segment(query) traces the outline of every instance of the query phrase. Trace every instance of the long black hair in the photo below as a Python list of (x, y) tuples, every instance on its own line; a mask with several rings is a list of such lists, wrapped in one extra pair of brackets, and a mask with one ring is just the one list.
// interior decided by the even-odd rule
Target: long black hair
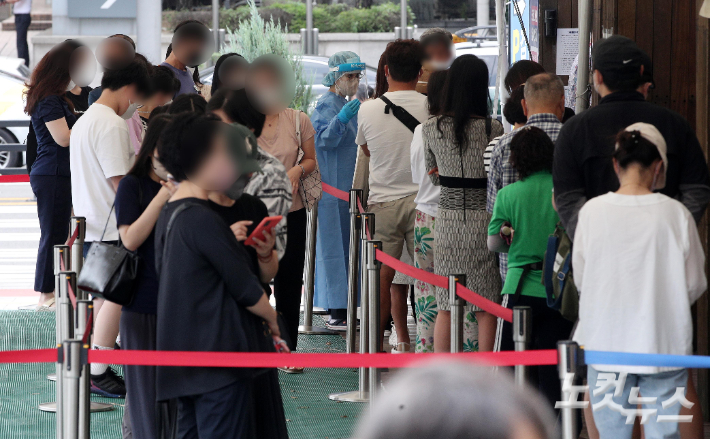
[(210, 95), (214, 95), (218, 91), (222, 85), (222, 81), (219, 74), (220, 68), (225, 60), (233, 56), (237, 56), (243, 58), (240, 54), (234, 53), (226, 53), (228, 54), (221, 55), (215, 64), (213, 72), (213, 77)]
[(429, 112), (431, 116), (437, 116), (441, 114), (442, 102), (445, 96), (444, 91), (448, 74), (448, 70), (442, 70), (431, 73), (427, 85), (427, 100)]
[(163, 113), (154, 116), (150, 118), (146, 132), (139, 151), (135, 158), (135, 162), (131, 169), (128, 171), (128, 175), (133, 175), (140, 178), (150, 175), (150, 171), (152, 167), (152, 159), (155, 150), (158, 146), (159, 139), (162, 133), (174, 117), (172, 114)]
[(471, 118), (487, 118), (490, 113), (491, 103), (488, 88), (489, 78), (488, 67), (483, 60), (474, 55), (467, 54), (457, 58), (450, 67), (444, 87), (444, 97), (441, 111), (442, 115), (437, 122), (437, 129), (443, 134), (440, 123), (447, 117), (453, 120), (456, 146), (464, 147), (466, 142), (466, 128)]

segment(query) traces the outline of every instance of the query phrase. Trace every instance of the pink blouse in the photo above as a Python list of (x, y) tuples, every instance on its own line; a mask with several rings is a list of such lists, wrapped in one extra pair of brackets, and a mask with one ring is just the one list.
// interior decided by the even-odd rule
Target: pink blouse
[[(279, 114), (276, 130), (272, 138), (267, 138), (263, 133), (258, 139), (258, 143), (260, 147), (281, 161), (287, 171), (296, 166), (300, 147), (295, 127), (297, 110), (290, 109), (286, 109)], [(309, 118), (304, 112), (300, 115), (301, 141), (304, 142), (314, 137), (315, 131)], [(296, 211), (301, 209), (305, 206), (299, 194), (294, 194), (292, 206), (290, 212)]]

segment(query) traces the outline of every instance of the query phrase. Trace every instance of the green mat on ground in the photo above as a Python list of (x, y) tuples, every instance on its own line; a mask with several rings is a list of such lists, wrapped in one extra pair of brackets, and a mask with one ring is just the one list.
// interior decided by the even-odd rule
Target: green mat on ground
[[(330, 439), (347, 438), (351, 435), (359, 415), (365, 405), (352, 403), (338, 403), (327, 399), (330, 393), (355, 390), (357, 386), (357, 371), (353, 369), (307, 369), (303, 375), (279, 374), (290, 439), (326, 438)], [(55, 384), (46, 379), (47, 374), (55, 372), (55, 364), (0, 364), (0, 438), (7, 439), (53, 438), (55, 431), (55, 414), (38, 411), (38, 404), (55, 400)], [(55, 347), (55, 331), (54, 312), (0, 311), (0, 351), (48, 348)], [(121, 439), (121, 420), (123, 413), (123, 400), (93, 397), (94, 401), (110, 403), (115, 406), (115, 411), (91, 414), (91, 439)], [(345, 352), (345, 341), (339, 336), (300, 335), (298, 352)], [(314, 316), (314, 325), (325, 325), (320, 316)]]

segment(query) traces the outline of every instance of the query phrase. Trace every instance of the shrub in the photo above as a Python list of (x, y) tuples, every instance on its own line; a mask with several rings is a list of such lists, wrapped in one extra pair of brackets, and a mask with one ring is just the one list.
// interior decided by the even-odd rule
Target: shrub
[[(398, 3), (385, 2), (368, 8), (354, 8), (344, 3), (315, 5), (313, 9), (314, 27), (318, 28), (321, 33), (342, 32), (392, 32), (400, 23), (400, 7)], [(272, 21), (276, 24), (292, 33), (298, 33), (300, 29), (306, 27), (306, 4), (295, 0), (270, 4), (266, 7), (258, 8), (258, 14), (264, 22)], [(166, 30), (171, 30), (180, 22), (187, 19), (197, 19), (211, 27), (211, 12), (207, 10), (192, 11), (186, 10), (163, 12), (163, 25)], [(246, 21), (251, 15), (249, 6), (241, 6), (234, 9), (221, 9), (219, 19), (221, 28), (233, 30), (238, 29), (240, 22)], [(408, 13), (408, 23), (413, 23), (415, 17), (410, 7)]]
[(249, 14), (247, 18), (239, 22), (236, 29), (227, 29), (228, 33), (222, 53), (236, 52), (240, 54), (249, 62), (264, 54), (275, 54), (289, 61), (294, 71), (296, 86), (296, 93), (290, 107), (307, 111), (311, 98), (311, 86), (304, 76), (302, 63), (300, 54), (292, 51), (287, 40), (285, 29), (278, 23), (271, 19), (265, 20), (255, 5), (254, 0), (249, 0)]

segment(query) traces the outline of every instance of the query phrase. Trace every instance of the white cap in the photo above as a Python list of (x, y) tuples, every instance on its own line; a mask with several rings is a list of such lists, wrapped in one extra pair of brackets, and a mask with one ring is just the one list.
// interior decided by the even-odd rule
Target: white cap
[[(629, 132), (638, 131), (642, 137), (651, 143), (656, 146), (663, 163), (663, 171), (658, 177), (654, 189), (664, 189), (666, 182), (666, 172), (668, 168), (667, 149), (667, 145), (663, 136), (657, 128), (652, 124), (638, 122), (640, 123), (635, 123), (625, 128), (625, 131)], [(618, 143), (615, 147), (618, 148)]]

